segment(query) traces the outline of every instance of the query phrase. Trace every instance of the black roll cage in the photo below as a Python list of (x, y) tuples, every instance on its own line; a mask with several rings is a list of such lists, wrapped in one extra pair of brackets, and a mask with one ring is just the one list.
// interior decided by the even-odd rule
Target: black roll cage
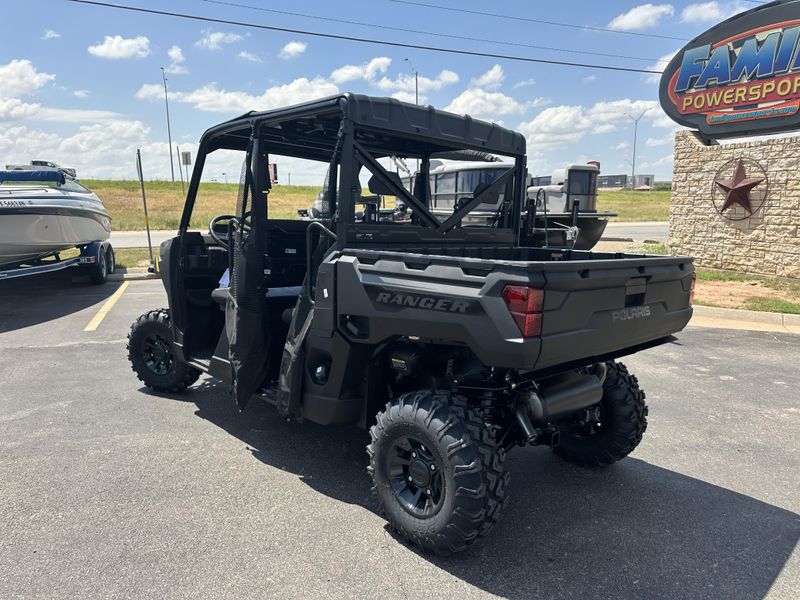
[[(268, 191), (270, 185), (259, 162), (270, 153), (329, 163), (328, 191), (332, 218), (326, 222), (335, 232), (339, 249), (349, 245), (368, 245), (372, 241), (391, 239), (400, 242), (403, 238), (441, 243), (514, 245), (518, 240), (522, 207), (525, 200), (525, 141), (521, 134), (481, 121), (391, 99), (345, 94), (265, 113), (250, 113), (209, 129), (201, 138), (178, 233), (182, 237), (188, 230), (207, 155), (218, 149), (245, 151), (254, 186), (254, 198)], [(430, 156), (454, 150), (465, 150), (498, 154), (515, 159), (514, 163), (491, 183), (455, 207), (453, 213), (443, 223), (430, 212), (431, 199), (427, 178)], [(358, 172), (362, 166), (407, 206), (416, 217), (414, 224), (370, 223), (355, 222), (355, 204), (361, 188)], [(425, 175), (425, 203), (397, 182), (377, 159), (394, 155), (420, 159), (420, 172)], [(486, 227), (459, 227), (466, 215), (507, 182), (514, 176), (513, 194), (505, 199), (498, 212), (502, 218), (489, 233)]]

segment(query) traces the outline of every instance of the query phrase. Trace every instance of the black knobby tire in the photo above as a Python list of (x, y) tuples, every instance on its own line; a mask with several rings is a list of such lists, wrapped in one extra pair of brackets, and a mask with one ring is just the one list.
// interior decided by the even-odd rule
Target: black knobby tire
[(101, 250), (98, 256), (98, 261), (96, 264), (89, 266), (89, 273), (90, 281), (94, 284), (100, 285), (105, 283), (109, 274), (108, 265), (108, 256), (105, 250)]
[(172, 350), (171, 342), (173, 337), (167, 308), (146, 312), (134, 322), (128, 335), (127, 350), (132, 369), (140, 380), (148, 387), (154, 390), (164, 392), (182, 392), (199, 378), (201, 371), (177, 360)]
[(638, 446), (646, 429), (648, 409), (645, 403), (645, 394), (639, 387), (637, 378), (629, 373), (624, 364), (611, 361), (606, 363), (607, 372), (603, 387), (603, 396), (600, 404), (601, 420), (598, 424), (593, 424), (575, 432), (561, 432), (560, 443), (553, 449), (557, 455), (569, 461), (586, 466), (602, 466), (609, 465), (626, 457)]
[[(504, 470), (505, 451), (498, 446), (477, 410), (468, 408), (466, 399), (443, 391), (423, 390), (406, 394), (387, 404), (384, 411), (377, 413), (376, 424), (370, 428), (371, 442), (367, 447), (370, 463), (368, 469), (380, 508), (392, 527), (403, 537), (424, 550), (440, 554), (448, 554), (462, 550), (488, 532), (497, 521), (505, 501), (509, 474)], [(409, 501), (419, 481), (421, 468), (413, 471), (421, 463), (434, 466), (429, 483), (430, 489), (420, 489), (421, 501), (417, 505)], [(417, 448), (417, 458), (409, 461), (408, 470), (403, 464), (406, 441), (409, 448)], [(412, 474), (417, 478), (403, 487)]]

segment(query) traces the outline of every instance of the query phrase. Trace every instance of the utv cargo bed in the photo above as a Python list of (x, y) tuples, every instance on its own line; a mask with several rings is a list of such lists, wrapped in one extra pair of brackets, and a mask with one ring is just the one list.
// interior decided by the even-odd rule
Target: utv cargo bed
[[(456, 340), (468, 346), (484, 364), (537, 372), (558, 366), (597, 362), (670, 340), (670, 335), (683, 329), (691, 317), (690, 295), (694, 269), (688, 258), (531, 248), (465, 247), (457, 248), (444, 246), (436, 248), (411, 248), (405, 253), (346, 248), (332, 260), (337, 264), (338, 317), (350, 324), (348, 329), (354, 340), (372, 344), (400, 335), (432, 341), (439, 339)], [(543, 291), (539, 334), (525, 338), (502, 294), (506, 286), (521, 286)]]

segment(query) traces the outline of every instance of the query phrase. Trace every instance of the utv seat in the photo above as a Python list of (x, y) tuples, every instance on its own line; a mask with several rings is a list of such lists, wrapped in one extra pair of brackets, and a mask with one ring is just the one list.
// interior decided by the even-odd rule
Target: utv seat
[[(303, 290), (303, 286), (290, 286), (286, 287), (276, 287), (268, 289), (265, 296), (268, 300), (281, 298), (286, 299), (297, 298)], [(211, 293), (211, 298), (220, 306), (221, 310), (225, 309), (228, 293), (228, 287), (221, 287), (214, 289)], [(281, 320), (288, 325), (291, 321), (293, 307), (285, 308), (281, 313)]]

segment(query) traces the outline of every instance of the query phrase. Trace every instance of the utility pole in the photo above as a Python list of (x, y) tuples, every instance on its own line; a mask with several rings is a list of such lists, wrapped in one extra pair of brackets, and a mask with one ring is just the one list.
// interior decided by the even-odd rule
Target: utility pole
[[(419, 106), (419, 95), (418, 76), (418, 72), (409, 58), (405, 58), (404, 61), (408, 63), (411, 69), (414, 74), (415, 82), (415, 104)], [(420, 163), (419, 159), (416, 159), (416, 172), (419, 173)]]
[(226, 185), (228, 184), (227, 175), (227, 173), (226, 172), (222, 172), (223, 178), (224, 176), (224, 181)]
[(165, 71), (164, 67), (161, 67), (165, 98), (166, 116), (168, 135), (170, 157), (171, 177), (172, 182), (175, 182), (174, 173), (174, 164), (172, 148), (169, 109), (167, 85), (167, 80), (165, 76)]
[(415, 79), (415, 104), (419, 105), (419, 97), (418, 76), (418, 72), (409, 58), (405, 58), (404, 61), (408, 63), (414, 75)]
[(634, 117), (634, 116), (630, 114), (626, 115), (633, 120), (634, 124), (633, 154), (631, 164), (632, 168), (631, 181), (631, 189), (634, 189), (635, 185), (635, 172), (636, 152), (638, 132), (638, 123), (651, 108), (648, 108), (641, 112), (638, 117)]

